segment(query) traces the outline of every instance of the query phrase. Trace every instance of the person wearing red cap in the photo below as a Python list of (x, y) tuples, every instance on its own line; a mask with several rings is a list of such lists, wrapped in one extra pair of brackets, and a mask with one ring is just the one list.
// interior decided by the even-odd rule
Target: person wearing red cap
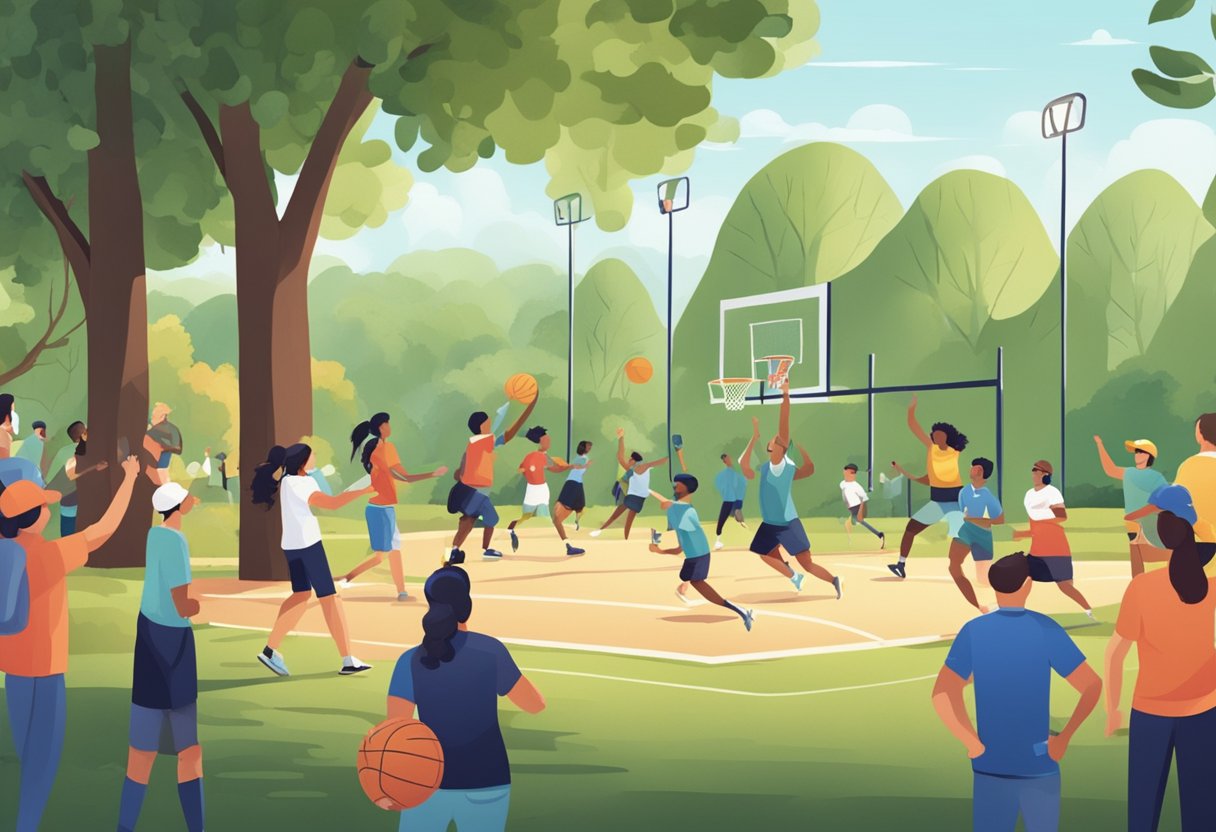
[(1100, 436), (1095, 435), (1094, 439), (1103, 469), (1109, 478), (1121, 481), (1124, 501), (1125, 524), (1129, 542), (1132, 577), (1145, 572), (1145, 562), (1163, 562), (1169, 554), (1155, 545), (1151, 528), (1143, 528), (1141, 524), (1125, 517), (1143, 510), (1149, 503), (1149, 498), (1158, 489), (1168, 484), (1166, 478), (1153, 468), (1158, 452), (1157, 445), (1148, 439), (1129, 440), (1124, 443), (1126, 450), (1133, 455), (1134, 465), (1130, 467), (1119, 467), (1112, 459), (1106, 449)]
[(1094, 618), (1091, 606), (1073, 583), (1073, 565), (1069, 543), (1063, 525), (1068, 517), (1062, 494), (1051, 482), (1054, 467), (1046, 460), (1038, 460), (1032, 468), (1033, 487), (1026, 493), (1024, 504), (1030, 523), (1029, 529), (1014, 531), (1014, 539), (1029, 538), (1031, 543), (1027, 559), (1030, 577), (1036, 582), (1053, 582), (1068, 597), (1077, 603), (1090, 619)]
[(0, 493), (0, 536), (15, 540), (25, 551), (29, 598), (29, 620), (24, 631), (0, 637), (0, 671), (4, 672), (8, 713), (21, 770), (16, 832), (36, 832), (47, 804), (61, 755), (66, 721), (65, 675), (68, 661), (68, 629), (67, 574), (86, 564), (90, 553), (104, 544), (116, 531), (128, 507), (139, 465), (132, 455), (122, 462), (124, 477), (109, 507), (97, 522), (78, 533), (49, 542), (42, 535), (51, 515), (47, 506), (60, 500), (60, 495), (27, 480), (15, 482)]

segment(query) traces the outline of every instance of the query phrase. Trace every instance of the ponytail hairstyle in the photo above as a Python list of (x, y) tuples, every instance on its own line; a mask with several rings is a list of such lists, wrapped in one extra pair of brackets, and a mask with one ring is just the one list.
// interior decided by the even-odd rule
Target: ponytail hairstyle
[(456, 653), (452, 641), (458, 630), (458, 625), (467, 621), (471, 615), (472, 605), (470, 594), (471, 584), (468, 574), (461, 568), (453, 566), (445, 566), (431, 574), (424, 585), (424, 592), (429, 608), (422, 620), (424, 635), (421, 644), (422, 655), (421, 664), (430, 671), (438, 668), (440, 663), (452, 661)]
[(1205, 599), (1209, 590), (1208, 582), (1195, 540), (1194, 531), (1190, 523), (1168, 511), (1161, 511), (1157, 518), (1158, 533), (1164, 546), (1172, 551), (1169, 563), (1169, 576), (1171, 585), (1181, 601), (1186, 604), (1197, 604)]
[(367, 473), (371, 473), (372, 468), (371, 457), (380, 440), (380, 427), (391, 420), (389, 414), (384, 412), (377, 412), (369, 420), (359, 423), (353, 430), (350, 437), (352, 446), (351, 461), (362, 445), (363, 451), (361, 457), (361, 464)]
[(303, 443), (298, 443), (286, 448), (276, 445), (269, 452), (265, 461), (257, 465), (250, 488), (253, 504), (264, 504), (268, 511), (274, 504), (282, 476), (299, 475), (312, 454), (311, 446)]

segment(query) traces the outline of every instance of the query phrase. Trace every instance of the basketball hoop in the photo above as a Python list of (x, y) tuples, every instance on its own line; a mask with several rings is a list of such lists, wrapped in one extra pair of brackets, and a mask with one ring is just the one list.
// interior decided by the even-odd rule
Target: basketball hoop
[(769, 356), (763, 356), (760, 360), (768, 362), (769, 373), (767, 380), (767, 385), (775, 389), (782, 389), (788, 379), (789, 371), (794, 361), (794, 357), (787, 355), (773, 355)]
[(727, 411), (742, 411), (746, 405), (748, 390), (759, 380), (750, 378), (721, 378), (709, 382), (711, 400), (711, 404), (715, 395), (713, 389), (716, 385), (721, 388), (723, 402)]

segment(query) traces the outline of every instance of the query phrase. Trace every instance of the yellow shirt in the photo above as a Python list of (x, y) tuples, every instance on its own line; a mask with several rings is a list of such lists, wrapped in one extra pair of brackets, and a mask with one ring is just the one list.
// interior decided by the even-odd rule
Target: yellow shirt
[(1197, 540), (1203, 542), (1216, 542), (1216, 453), (1207, 452), (1195, 455), (1185, 460), (1178, 469), (1175, 480), (1175, 484), (1184, 486), (1189, 491), (1198, 518), (1194, 525)]
[(927, 473), (931, 487), (942, 488), (950, 488), (961, 487), (963, 483), (959, 469), (959, 460), (961, 452), (949, 447), (943, 450), (934, 445), (930, 445), (927, 460)]

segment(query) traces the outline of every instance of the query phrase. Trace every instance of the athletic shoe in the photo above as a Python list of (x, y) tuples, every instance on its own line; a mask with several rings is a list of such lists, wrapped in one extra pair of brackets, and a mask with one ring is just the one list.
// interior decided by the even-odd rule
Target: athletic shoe
[(906, 578), (906, 570), (904, 565), (899, 563), (894, 564), (889, 564), (888, 568), (893, 574), (902, 579)]
[(355, 583), (351, 580), (346, 578), (340, 578), (336, 583), (337, 588), (342, 589), (346, 589), (351, 587)]
[(741, 521), (739, 524), (744, 531), (747, 531), (749, 528), (746, 522)]
[(1085, 615), (1093, 622), (1097, 623), (1097, 620), (1092, 610), (1085, 610)]
[(833, 585), (835, 589), (838, 601), (842, 598), (842, 582), (841, 577), (837, 576), (833, 578)]
[(499, 560), (503, 558), (503, 553), (494, 549), (486, 549), (483, 553), (483, 559), (490, 560)]
[(519, 547), (519, 539), (514, 529), (509, 529), (509, 533), (512, 550), (513, 552), (517, 552)]
[(403, 591), (397, 594), (397, 602), (403, 602), (408, 600), (409, 596), (408, 592)]
[(569, 557), (575, 557), (585, 555), (585, 550), (580, 548), (575, 547), (567, 542), (566, 547), (566, 555)]
[(720, 550), (724, 548), (724, 545), (720, 539), (715, 540), (714, 549), (716, 550)]
[(680, 591), (679, 584), (675, 591), (678, 598), (685, 604), (689, 606), (694, 605), (694, 601), (688, 597), (686, 593)]
[(457, 565), (465, 563), (465, 554), (463, 550), (457, 549), (452, 549), (446, 562), (449, 565)]
[(577, 514), (575, 519), (574, 526), (574, 527), (576, 531), (580, 530), (580, 522), (578, 517)]
[(880, 550), (885, 549), (885, 533), (879, 534), (880, 546)]
[(660, 545), (662, 540), (662, 536), (660, 532), (652, 528), (650, 531), (651, 540), (652, 544), (656, 545)]
[(754, 618), (754, 614), (752, 610), (744, 610), (743, 622), (746, 629), (749, 633), (752, 629)]
[(797, 592), (801, 592), (805, 578), (805, 575), (799, 573), (795, 573), (791, 580)]
[(364, 663), (358, 659), (352, 656), (352, 663), (343, 665), (338, 674), (345, 676), (351, 675), (372, 669), (372, 666)]
[(278, 676), (283, 677), (290, 676), (289, 671), (281, 655), (276, 650), (272, 657), (267, 657), (264, 652), (259, 652), (257, 655), (258, 660), (266, 667)]
[(601, 534), (603, 530), (597, 529), (590, 532), (590, 537), (594, 538), (598, 538)]

